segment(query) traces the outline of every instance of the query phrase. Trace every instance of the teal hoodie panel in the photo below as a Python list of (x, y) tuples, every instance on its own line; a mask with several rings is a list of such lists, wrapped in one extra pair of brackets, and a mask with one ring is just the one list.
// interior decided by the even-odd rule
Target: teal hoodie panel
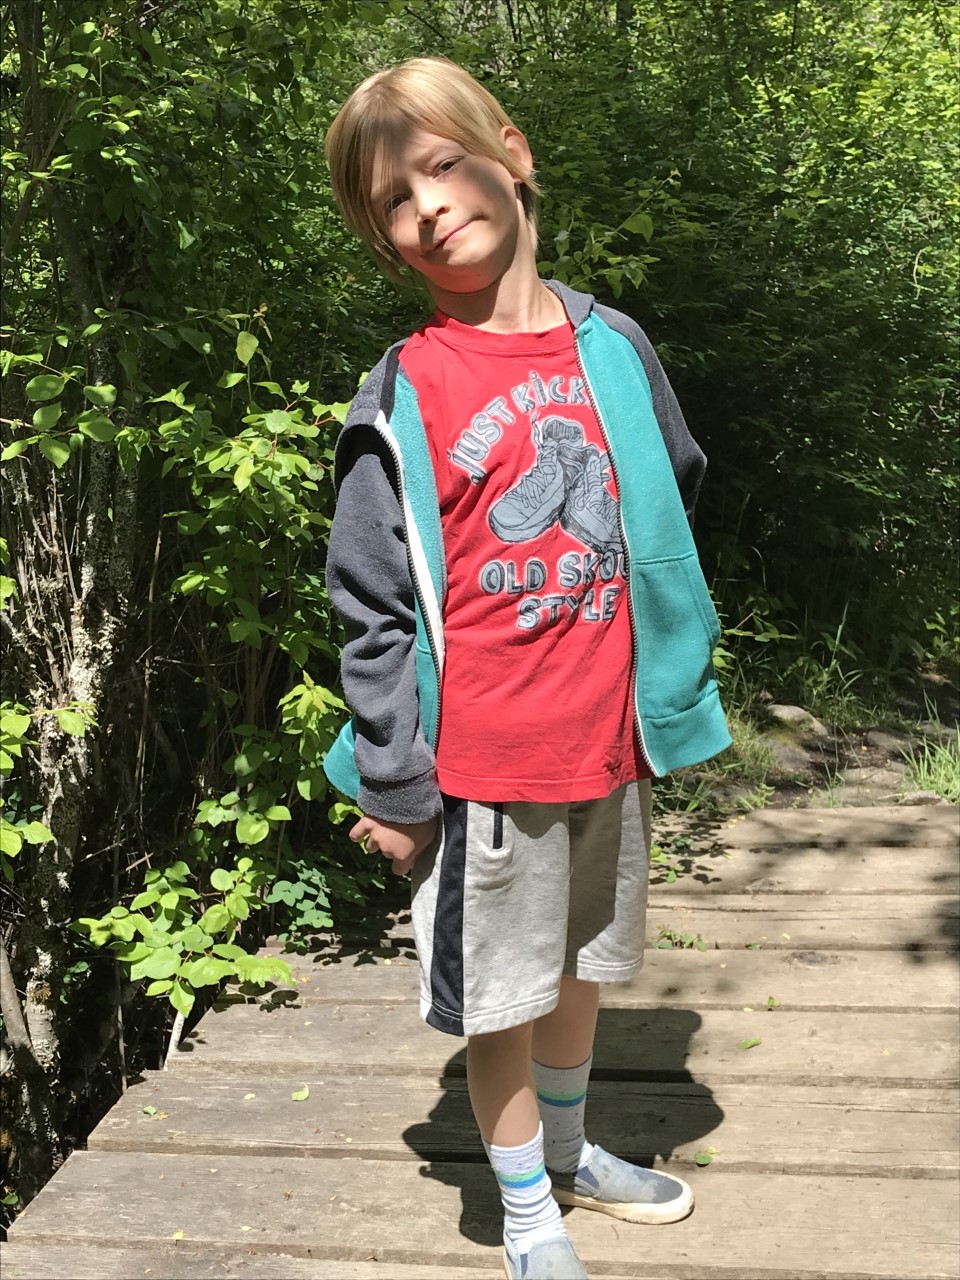
[[(631, 616), (636, 658), (635, 705), (644, 753), (657, 776), (715, 755), (731, 743), (713, 671), (711, 655), (720, 637), (720, 628), (653, 405), (652, 393), (643, 363), (629, 340), (592, 313), (578, 328), (576, 338), (582, 366), (607, 441), (618, 488), (628, 570)], [(637, 395), (624, 396), (626, 386), (636, 387)]]

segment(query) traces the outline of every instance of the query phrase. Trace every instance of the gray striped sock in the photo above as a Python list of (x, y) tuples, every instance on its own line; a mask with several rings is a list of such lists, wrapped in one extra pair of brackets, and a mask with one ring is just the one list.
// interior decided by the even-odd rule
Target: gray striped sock
[(543, 1155), (543, 1127), (541, 1123), (534, 1139), (518, 1147), (500, 1147), (484, 1142), (485, 1149), (498, 1181), (505, 1214), (504, 1234), (514, 1242), (528, 1246), (538, 1236), (565, 1234), (559, 1207), (552, 1195), (551, 1183), (545, 1171)]

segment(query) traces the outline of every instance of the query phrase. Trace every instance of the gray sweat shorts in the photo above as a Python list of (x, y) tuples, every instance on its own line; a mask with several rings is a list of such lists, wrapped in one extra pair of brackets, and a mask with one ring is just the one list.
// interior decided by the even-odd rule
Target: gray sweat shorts
[(606, 798), (574, 803), (484, 803), (443, 796), (442, 834), (418, 859), (412, 872), (413, 924), (420, 965), (420, 1011), (426, 1022), (443, 1032), (467, 1036), (505, 1029), (541, 1017), (557, 1005), (562, 975), (595, 982), (629, 981), (642, 966), (650, 836), (651, 784), (648, 780), (625, 785)]

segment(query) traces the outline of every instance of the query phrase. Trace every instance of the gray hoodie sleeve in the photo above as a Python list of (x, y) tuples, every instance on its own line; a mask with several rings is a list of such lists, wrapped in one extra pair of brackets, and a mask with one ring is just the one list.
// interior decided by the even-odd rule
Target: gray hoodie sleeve
[(607, 325), (627, 338), (639, 355), (651, 387), (654, 409), (671, 461), (688, 520), (692, 523), (695, 506), (706, 467), (706, 458), (690, 434), (676, 397), (651, 343), (639, 325), (630, 318), (611, 308), (599, 304), (594, 308)]
[(410, 823), (428, 820), (441, 810), (434, 755), (420, 727), (414, 652), (415, 634), (414, 594), (408, 562), (400, 503), (391, 478), (395, 466), (386, 447), (372, 428), (353, 427), (341, 457), (338, 499), (329, 540), (326, 573), (329, 596), (343, 622), (346, 636), (342, 659), (342, 678), (346, 700), (354, 712), (356, 739), (355, 758), (361, 781), (358, 804), (366, 815), (388, 822)]

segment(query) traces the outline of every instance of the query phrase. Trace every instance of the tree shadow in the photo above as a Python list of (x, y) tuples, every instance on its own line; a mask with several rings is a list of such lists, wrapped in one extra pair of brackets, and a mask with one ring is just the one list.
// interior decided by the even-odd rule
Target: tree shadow
[[(600, 1009), (595, 1059), (603, 1064), (592, 1070), (586, 1117), (588, 1138), (622, 1158), (646, 1167), (672, 1160), (678, 1148), (705, 1138), (719, 1126), (724, 1116), (710, 1089), (693, 1078), (686, 1065), (691, 1039), (701, 1026), (701, 1016), (690, 1009)], [(478, 1177), (477, 1164), (487, 1165), (465, 1089), (466, 1051), (464, 1046), (448, 1060), (441, 1077), (437, 1100), (427, 1119), (407, 1127), (403, 1135), (410, 1148), (426, 1163), (421, 1175), (461, 1190), (460, 1231), (465, 1237), (486, 1247), (502, 1243), (502, 1210), (494, 1176)]]

